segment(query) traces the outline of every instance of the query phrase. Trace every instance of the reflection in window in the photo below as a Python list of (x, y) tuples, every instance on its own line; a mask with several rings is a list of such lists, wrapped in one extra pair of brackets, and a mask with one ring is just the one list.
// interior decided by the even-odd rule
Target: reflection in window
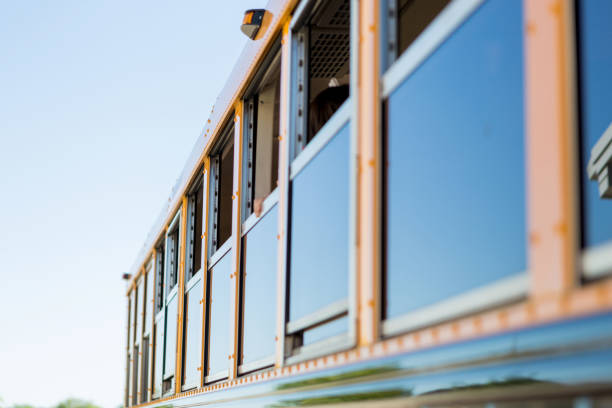
[(256, 361), (274, 355), (275, 349), (276, 321), (276, 287), (277, 265), (277, 229), (278, 211), (276, 205), (245, 235), (243, 242), (243, 321), (242, 364)]
[(154, 351), (153, 374), (153, 398), (158, 398), (161, 394), (162, 381), (163, 373), (163, 353), (164, 349), (163, 334), (163, 328), (160, 323), (163, 322), (163, 318), (158, 322), (157, 322), (154, 329), (155, 333)]
[(229, 367), (228, 355), (229, 356), (230, 313), (229, 309), (231, 284), (230, 276), (233, 272), (232, 263), (232, 251), (230, 251), (209, 270), (209, 279), (208, 308), (209, 336), (209, 340), (207, 364), (207, 375), (216, 375), (227, 371)]
[(202, 320), (202, 306), (201, 302), (203, 293), (203, 282), (200, 278), (197, 283), (192, 286), (185, 295), (185, 309), (184, 313), (185, 319), (183, 374), (184, 375), (183, 384), (189, 387), (198, 387), (200, 383), (199, 369), (201, 360)]
[[(579, 36), (579, 66), (581, 70), (581, 128), (582, 172), (582, 205), (583, 209), (582, 238), (584, 248), (612, 242), (612, 200), (608, 198), (601, 198), (597, 179), (603, 171), (606, 163), (600, 160), (598, 170), (593, 175), (593, 180), (589, 180), (587, 169), (590, 160), (596, 158), (591, 156), (592, 149), (612, 124), (612, 104), (610, 98), (612, 91), (612, 31), (610, 20), (612, 13), (612, 2), (605, 0), (577, 1)], [(602, 176), (602, 181), (609, 179)]]
[(398, 49), (397, 56), (401, 55), (408, 47), (424, 30), (431, 22), (451, 0), (397, 0), (397, 41)]
[(523, 122), (523, 42), (521, 1), (492, 0), (487, 2), (390, 95), (387, 105), (387, 198), (386, 317), (396, 316), (526, 270), (525, 213), (525, 174)]
[(138, 393), (137, 389), (138, 385), (138, 376), (139, 354), (139, 347), (135, 345), (133, 354), (132, 365), (132, 405), (138, 405)]
[(148, 390), (149, 358), (149, 336), (143, 338), (142, 347), (141, 377), (140, 394), (140, 403), (147, 402), (148, 396)]
[(246, 216), (252, 212), (259, 214), (262, 209), (263, 200), (276, 188), (278, 177), (278, 157), (280, 94), (280, 53), (277, 53), (262, 75), (259, 85), (255, 93), (246, 103), (246, 140), (245, 157), (247, 164), (245, 168), (247, 174), (245, 185), (247, 191)]
[(166, 308), (166, 328), (164, 362), (164, 380), (167, 380), (173, 376), (175, 371), (176, 358), (177, 322), (178, 311), (177, 306), (177, 295), (171, 299)]
[(347, 332), (348, 328), (348, 318), (345, 316), (328, 323), (324, 324), (311, 329), (307, 330), (303, 332), (303, 345), (307, 345), (339, 335)]
[(292, 181), (291, 237), (290, 241), (289, 316), (290, 320), (298, 319), (314, 312), (323, 307), (348, 297), (348, 249), (349, 167), (349, 126), (345, 125), (331, 140)]

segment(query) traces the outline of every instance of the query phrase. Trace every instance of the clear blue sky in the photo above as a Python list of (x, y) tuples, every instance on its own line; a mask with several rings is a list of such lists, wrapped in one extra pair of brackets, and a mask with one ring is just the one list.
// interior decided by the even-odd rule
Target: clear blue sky
[(92, 1), (70, 0), (44, 1), (0, 1), (0, 224), (4, 230), (0, 237), (0, 396), (6, 404), (25, 402), (47, 407), (68, 396), (89, 399), (108, 408), (122, 404), (124, 381), (125, 285), (119, 276), (130, 267), (199, 134), (216, 97), (247, 39), (238, 30), (244, 9), (265, 6), (266, 0), (197, 1), (119, 0)]

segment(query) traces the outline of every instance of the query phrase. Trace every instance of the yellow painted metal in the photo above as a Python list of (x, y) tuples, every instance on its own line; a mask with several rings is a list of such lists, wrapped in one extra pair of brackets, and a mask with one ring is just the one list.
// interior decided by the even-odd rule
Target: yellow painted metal
[(379, 46), (380, 42), (379, 15), (380, 7), (377, 0), (361, 0), (359, 4), (359, 32), (360, 38), (358, 50), (358, 125), (358, 164), (357, 243), (358, 326), (357, 337), (358, 345), (368, 345), (374, 343), (378, 338), (380, 314), (381, 240), (381, 182), (382, 178), (381, 153), (381, 108), (379, 79), (380, 75)]
[(234, 154), (232, 216), (232, 257), (233, 271), (230, 276), (231, 280), (231, 294), (230, 327), (232, 327), (232, 337), (230, 338), (229, 373), (229, 380), (236, 378), (238, 374), (238, 355), (240, 336), (239, 320), (240, 306), (239, 286), (240, 282), (239, 276), (240, 270), (241, 227), (242, 223), (241, 217), (242, 177), (242, 162), (243, 142), (242, 131), (243, 101), (238, 101), (235, 105), (234, 130)]
[(531, 296), (548, 296), (569, 291), (576, 286), (577, 280), (576, 250), (577, 246), (577, 204), (578, 190), (576, 184), (576, 101), (574, 66), (574, 27), (571, 21), (573, 3), (569, 0), (525, 0), (526, 98), (527, 159), (528, 189), (529, 266), (531, 279)]

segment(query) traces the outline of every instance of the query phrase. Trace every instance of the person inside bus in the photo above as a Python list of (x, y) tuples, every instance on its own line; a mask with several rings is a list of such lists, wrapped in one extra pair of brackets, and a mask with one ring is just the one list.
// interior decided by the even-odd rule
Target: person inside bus
[(319, 93), (312, 101), (309, 106), (309, 118), (307, 143), (309, 143), (317, 133), (323, 126), (340, 107), (349, 96), (349, 85), (340, 85), (332, 86), (338, 83), (332, 80), (329, 87)]

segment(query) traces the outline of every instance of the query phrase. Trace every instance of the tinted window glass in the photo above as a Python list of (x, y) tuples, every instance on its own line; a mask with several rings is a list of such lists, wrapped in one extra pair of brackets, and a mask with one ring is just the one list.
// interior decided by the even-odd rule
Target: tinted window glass
[(177, 323), (177, 295), (168, 304), (166, 310), (166, 328), (165, 351), (164, 376), (175, 373), (176, 355)]
[(208, 375), (215, 374), (228, 369), (229, 342), (230, 298), (231, 281), (229, 275), (233, 273), (232, 262), (232, 251), (230, 251), (210, 270), (209, 275), (211, 280), (209, 297), (209, 313), (210, 319), (209, 336)]
[(161, 319), (155, 326), (155, 345), (154, 343), (155, 350), (153, 386), (153, 395), (156, 397), (160, 395), (161, 389), (163, 371), (163, 332), (161, 324), (164, 321)]
[(389, 96), (387, 108), (388, 160), (387, 281), (386, 316), (394, 316), (526, 270), (524, 137), (523, 132), (523, 84), (522, 13), (520, 1), (492, 0), (487, 2)]
[(612, 90), (612, 25), (609, 20), (612, 15), (612, 3), (608, 0), (578, 1), (579, 25), (579, 41), (581, 76), (581, 95), (582, 155), (583, 217), (583, 245), (587, 247), (601, 244), (612, 240), (612, 200), (600, 198), (597, 180), (589, 180), (586, 168), (590, 158), (591, 150), (607, 128), (612, 124), (612, 105), (610, 98)]
[(348, 328), (348, 321), (347, 317), (343, 317), (330, 322), (325, 324), (303, 332), (303, 345), (307, 345), (338, 335), (342, 334), (347, 332)]
[(142, 356), (141, 369), (140, 402), (146, 402), (148, 397), (148, 390), (149, 382), (148, 384), (149, 364), (149, 338), (144, 336), (142, 344)]
[(276, 205), (246, 235), (243, 242), (244, 264), (244, 281), (243, 302), (244, 306), (243, 315), (244, 316), (242, 362), (250, 362), (273, 355), (275, 351), (276, 321), (277, 242), (277, 223), (278, 213)]
[(185, 303), (186, 307), (185, 312), (186, 320), (184, 337), (185, 341), (184, 360), (184, 384), (190, 386), (199, 386), (200, 378), (198, 368), (201, 364), (202, 314), (202, 305), (200, 302), (203, 296), (203, 282), (201, 279), (193, 285), (185, 295)]
[(290, 320), (296, 320), (336, 301), (347, 297), (348, 289), (348, 215), (349, 177), (348, 173), (349, 141), (349, 126), (345, 125), (329, 143), (292, 181), (291, 247), (290, 260)]
[(138, 390), (137, 388), (138, 384), (138, 376), (139, 354), (139, 350), (138, 346), (134, 346), (134, 352), (132, 364), (132, 405), (138, 405)]

